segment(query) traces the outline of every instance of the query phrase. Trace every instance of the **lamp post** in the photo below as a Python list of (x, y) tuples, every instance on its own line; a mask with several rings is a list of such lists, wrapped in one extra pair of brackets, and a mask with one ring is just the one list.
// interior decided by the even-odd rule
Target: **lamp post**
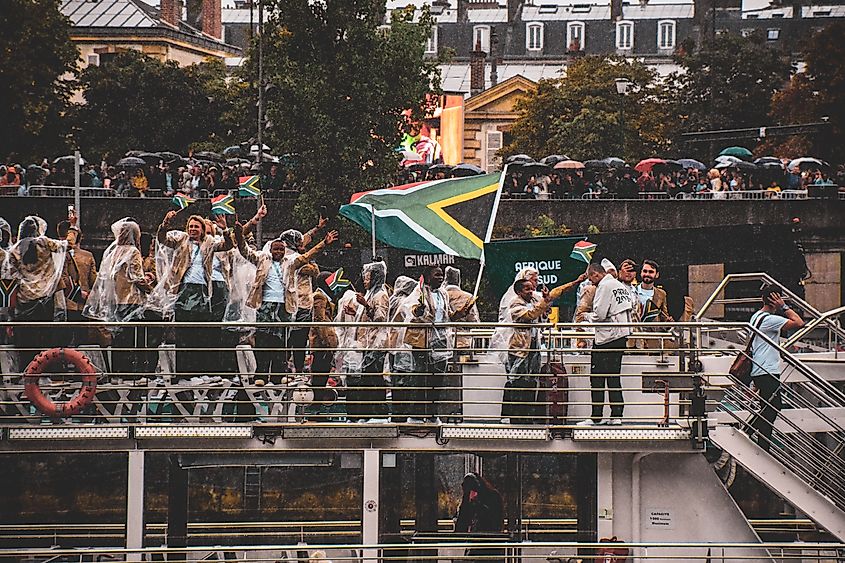
[(629, 79), (622, 77), (615, 79), (615, 83), (616, 91), (619, 97), (619, 113), (620, 133), (622, 158), (624, 158), (625, 152), (625, 132), (624, 109), (624, 98), (631, 89), (632, 83)]

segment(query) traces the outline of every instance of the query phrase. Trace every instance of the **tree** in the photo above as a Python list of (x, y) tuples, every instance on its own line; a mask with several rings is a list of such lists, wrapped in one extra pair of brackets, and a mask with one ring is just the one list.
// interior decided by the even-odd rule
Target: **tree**
[[(394, 150), (399, 144), (405, 119), (403, 112), (410, 109), (418, 119), (425, 113), (429, 94), (439, 90), (439, 73), (436, 60), (425, 58), (424, 45), (431, 32), (432, 18), (426, 9), (415, 22), (413, 9), (396, 10), (391, 14), (389, 28), (382, 27), (385, 17), (384, 2), (379, 0), (314, 1), (302, 0), (275, 0), (265, 32), (264, 62), (267, 129), (265, 139), (276, 154), (292, 154), (295, 164), (290, 173), (306, 197), (299, 198), (295, 211), (303, 222), (315, 219), (320, 205), (345, 203), (353, 192), (385, 186), (396, 171), (398, 161)], [(249, 53), (244, 78), (257, 85), (257, 51), (254, 44)], [(254, 116), (253, 96), (246, 108)]]
[[(665, 153), (669, 148), (667, 133), (671, 122), (666, 111), (666, 94), (654, 71), (639, 62), (614, 56), (589, 56), (580, 59), (568, 67), (566, 78), (540, 81), (536, 90), (518, 102), (516, 108), (520, 115), (511, 130), (513, 141), (505, 149), (505, 154), (526, 153), (539, 157), (552, 153), (563, 153), (575, 159), (594, 159), (613, 155), (636, 161), (641, 157)], [(626, 95), (617, 94), (616, 78), (625, 78), (634, 83), (632, 90)]]
[(79, 81), (84, 102), (74, 107), (71, 117), (76, 143), (84, 153), (92, 158), (103, 156), (118, 158), (128, 150), (170, 150), (184, 154), (194, 145), (200, 143), (210, 144), (218, 148), (227, 142), (227, 124), (221, 122), (220, 116), (226, 113), (231, 103), (225, 81), (225, 67), (221, 61), (213, 61), (182, 67), (172, 61), (163, 62), (133, 51), (119, 53), (99, 66), (89, 66), (80, 75)]
[(814, 155), (833, 162), (842, 162), (841, 148), (845, 142), (845, 48), (841, 40), (845, 31), (845, 23), (837, 22), (814, 34), (808, 42), (805, 53), (806, 68), (804, 72), (795, 74), (785, 88), (772, 97), (771, 118), (778, 124), (794, 124), (818, 122), (826, 118), (830, 124), (828, 129), (812, 135), (802, 135), (772, 142), (766, 146), (773, 153), (787, 157)]
[(0, 66), (3, 70), (4, 86), (0, 90), (0, 116), (3, 126), (3, 133), (0, 137), (0, 158), (11, 157), (16, 161), (30, 162), (65, 149), (66, 133), (62, 119), (72, 93), (71, 75), (75, 72), (79, 53), (69, 37), (70, 22), (59, 11), (60, 2), (56, 0), (9, 0), (2, 3), (4, 32), (0, 37)]
[[(674, 97), (679, 117), (680, 131), (687, 132), (766, 126), (769, 122), (770, 102), (772, 95), (784, 85), (790, 76), (791, 66), (788, 56), (776, 48), (769, 46), (761, 33), (755, 33), (747, 37), (736, 34), (723, 34), (718, 36), (718, 40), (697, 50), (687, 41), (675, 57), (677, 63), (683, 67), (683, 72), (671, 76)], [(696, 155), (704, 159), (712, 158), (712, 154), (707, 153)], [(706, 152), (708, 147), (695, 147)]]

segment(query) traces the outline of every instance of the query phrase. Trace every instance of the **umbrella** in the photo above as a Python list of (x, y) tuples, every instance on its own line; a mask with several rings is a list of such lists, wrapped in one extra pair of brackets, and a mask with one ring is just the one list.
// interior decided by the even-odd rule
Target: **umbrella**
[(672, 160), (667, 160), (662, 163), (657, 163), (653, 165), (653, 169), (658, 170), (662, 172), (668, 172), (679, 171), (684, 168), (682, 164), (678, 161)]
[(641, 173), (648, 172), (657, 164), (665, 164), (665, 160), (657, 158), (651, 158), (642, 160), (636, 165), (635, 165), (634, 169)]
[(742, 159), (734, 156), (726, 155), (719, 155), (715, 160), (715, 164), (725, 163), (729, 164), (731, 163), (742, 162)]
[(756, 170), (758, 169), (757, 165), (750, 162), (741, 161), (741, 162), (732, 163), (729, 167), (732, 168), (737, 169), (744, 172)]
[(698, 170), (706, 170), (707, 166), (703, 163), (697, 160), (693, 159), (686, 158), (684, 159), (679, 159), (677, 162), (685, 169), (690, 169), (690, 168)]
[(193, 158), (219, 162), (223, 162), (223, 157), (218, 153), (210, 151), (201, 151), (193, 154)]
[(514, 163), (534, 162), (533, 158), (526, 154), (517, 154), (508, 157), (505, 162), (509, 164)]
[(178, 159), (182, 159), (183, 157), (177, 153), (169, 151), (160, 151), (156, 154), (164, 161), (167, 162)]
[(618, 168), (626, 166), (626, 162), (622, 159), (617, 157), (606, 157), (601, 161), (607, 163), (609, 167)]
[(612, 167), (606, 160), (588, 160), (583, 163), (586, 169), (590, 169), (605, 170)]
[(750, 160), (753, 156), (752, 152), (748, 149), (744, 147), (736, 146), (731, 146), (723, 149), (719, 154), (719, 156), (731, 156), (739, 158), (745, 160)]
[(637, 171), (629, 166), (625, 166), (617, 169), (616, 172), (617, 176), (621, 178), (627, 173), (633, 177), (637, 177), (638, 175)]
[(414, 172), (420, 172), (427, 171), (429, 167), (428, 163), (420, 162), (414, 162), (405, 167), (407, 171)]
[(143, 160), (144, 160), (146, 164), (153, 165), (158, 164), (162, 159), (161, 155), (157, 153), (143, 152), (135, 156)]
[(765, 170), (776, 170), (782, 172), (785, 170), (783, 165), (780, 161), (776, 162), (769, 161), (765, 162), (756, 163), (759, 168)]
[(553, 166), (559, 162), (569, 160), (569, 156), (557, 154), (553, 154), (545, 157), (540, 160), (541, 163), (546, 164), (550, 166)]
[[(249, 152), (254, 155), (258, 154), (258, 144), (254, 144), (250, 146), (250, 150)], [(265, 152), (270, 151), (270, 147), (265, 144), (262, 144), (262, 152)]]
[(42, 180), (48, 173), (48, 170), (38, 165), (33, 164), (26, 167), (26, 176), (29, 184)]
[(787, 168), (791, 170), (796, 167), (803, 171), (825, 168), (829, 167), (828, 163), (812, 157), (801, 157), (793, 160), (788, 164)]
[(126, 158), (127, 157), (139, 157), (139, 155), (143, 154), (147, 151), (135, 150), (130, 150), (125, 153)]
[(129, 156), (121, 159), (116, 163), (116, 166), (122, 168), (131, 168), (142, 167), (146, 165), (146, 162), (142, 159), (138, 157)]
[(185, 158), (179, 157), (174, 159), (166, 161), (169, 166), (173, 169), (181, 167), (187, 167), (190, 163)]
[(440, 163), (438, 164), (431, 165), (428, 169), (429, 174), (433, 176), (441, 172), (447, 175), (453, 167), (446, 164)]
[[(75, 160), (74, 155), (66, 155), (68, 156), (57, 157), (53, 162), (53, 164), (73, 164)], [(80, 165), (85, 165), (86, 163), (84, 159), (80, 156)]]
[(556, 169), (566, 169), (571, 170), (584, 169), (584, 164), (578, 161), (572, 160), (564, 160), (555, 164), (554, 167)]
[(453, 167), (450, 172), (451, 177), (462, 177), (478, 175), (483, 174), (483, 170), (476, 166), (471, 164), (463, 163)]
[(764, 156), (766, 157), (761, 157), (754, 160), (754, 164), (760, 165), (765, 164), (776, 163), (782, 166), (782, 162), (778, 157), (770, 156)]
[(423, 157), (414, 151), (408, 150), (401, 150), (400, 153), (402, 157), (402, 162), (409, 161), (420, 161), (424, 160)]
[(241, 157), (241, 150), (240, 146), (234, 145), (236, 146), (232, 146), (226, 147), (223, 151), (223, 155), (227, 157)]
[(544, 175), (550, 173), (551, 169), (549, 165), (537, 162), (529, 162), (523, 164), (520, 169), (523, 173), (527, 175), (532, 176)]

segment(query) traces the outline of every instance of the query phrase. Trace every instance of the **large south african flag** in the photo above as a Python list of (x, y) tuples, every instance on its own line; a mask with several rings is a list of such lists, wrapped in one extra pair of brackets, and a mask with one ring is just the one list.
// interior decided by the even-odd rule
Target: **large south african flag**
[(372, 212), (375, 216), (376, 238), (389, 246), (427, 253), (442, 253), (474, 259), (481, 259), (484, 242), (489, 242), (501, 191), (502, 173), (415, 183), (353, 194), (349, 204), (340, 207), (340, 214), (354, 221), (369, 232), (371, 228)]

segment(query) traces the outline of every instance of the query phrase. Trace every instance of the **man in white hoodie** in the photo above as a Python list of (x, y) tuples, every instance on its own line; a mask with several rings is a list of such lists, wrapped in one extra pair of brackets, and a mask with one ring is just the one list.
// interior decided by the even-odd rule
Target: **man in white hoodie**
[(591, 356), (591, 365), (592, 411), (591, 418), (578, 424), (587, 426), (600, 423), (603, 415), (605, 388), (607, 388), (611, 411), (610, 424), (621, 425), (624, 405), (620, 377), (622, 359), (631, 327), (617, 324), (631, 322), (632, 305), (628, 290), (624, 285), (607, 272), (602, 265), (594, 263), (587, 268), (587, 277), (597, 287), (593, 303), (593, 318), (596, 323), (607, 323), (607, 326), (596, 326), (594, 344)]

